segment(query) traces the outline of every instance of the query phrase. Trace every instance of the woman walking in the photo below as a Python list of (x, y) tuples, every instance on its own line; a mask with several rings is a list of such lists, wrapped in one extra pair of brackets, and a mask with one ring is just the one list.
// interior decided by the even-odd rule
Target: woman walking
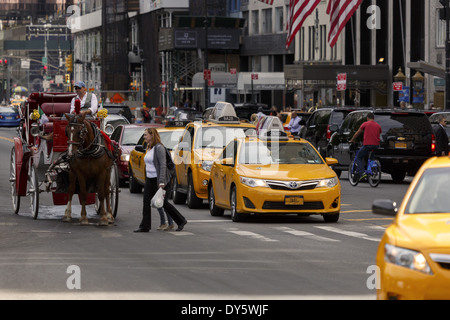
[[(143, 217), (138, 229), (134, 230), (134, 232), (148, 232), (151, 228), (151, 200), (156, 192), (161, 187), (165, 190), (167, 194), (171, 192), (171, 173), (167, 170), (166, 159), (166, 149), (161, 143), (159, 134), (155, 128), (146, 128), (144, 132), (144, 139), (147, 144), (147, 151), (145, 155), (144, 160), (146, 167), (146, 176), (144, 188), (143, 209), (142, 213)], [(168, 202), (168, 197), (165, 197), (163, 207), (165, 212), (177, 223), (178, 227), (175, 231), (182, 231), (187, 222), (185, 218), (181, 214), (172, 204)]]

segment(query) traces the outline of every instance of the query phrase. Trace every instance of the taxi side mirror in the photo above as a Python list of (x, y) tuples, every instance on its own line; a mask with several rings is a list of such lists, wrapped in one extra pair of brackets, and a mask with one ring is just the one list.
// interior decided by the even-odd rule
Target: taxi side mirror
[(325, 158), (326, 164), (330, 166), (331, 165), (333, 165), (338, 164), (338, 160), (334, 158)]
[(397, 213), (398, 210), (396, 202), (393, 201), (388, 199), (378, 199), (373, 202), (372, 207), (372, 211), (375, 215), (376, 214), (395, 217)]
[(136, 147), (135, 145), (135, 150), (139, 152), (145, 152), (145, 148), (141, 145), (137, 145)]

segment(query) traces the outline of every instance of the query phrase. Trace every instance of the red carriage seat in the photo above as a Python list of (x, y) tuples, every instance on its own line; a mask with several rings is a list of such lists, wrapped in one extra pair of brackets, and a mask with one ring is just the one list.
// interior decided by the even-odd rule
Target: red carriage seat
[(56, 103), (50, 102), (43, 102), (40, 107), (44, 113), (45, 113), (49, 120), (49, 122), (44, 125), (44, 131), (46, 134), (52, 132), (53, 132), (53, 121), (56, 120), (60, 120), (64, 113), (69, 113), (70, 111), (70, 102), (54, 102)]

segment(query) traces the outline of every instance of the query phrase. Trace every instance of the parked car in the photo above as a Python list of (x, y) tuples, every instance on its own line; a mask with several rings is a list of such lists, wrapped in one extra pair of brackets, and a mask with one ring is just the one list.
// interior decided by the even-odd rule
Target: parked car
[(105, 108), (108, 110), (108, 114), (122, 115), (123, 116), (127, 119), (129, 123), (133, 123), (135, 122), (135, 118), (131, 111), (130, 107), (124, 104), (108, 103), (104, 103), (101, 108)]
[(242, 120), (249, 120), (251, 119), (251, 115), (255, 113), (258, 113), (259, 108), (263, 108), (263, 113), (267, 115), (271, 115), (271, 110), (265, 104), (245, 103), (241, 104), (234, 104), (234, 106), (235, 112), (238, 118)]
[(417, 173), (399, 206), (390, 199), (380, 199), (373, 202), (372, 209), (373, 213), (387, 215), (394, 219), (392, 224), (387, 228), (378, 246), (376, 262), (379, 271), (378, 275), (377, 300), (447, 300), (450, 296), (450, 239), (449, 235), (450, 207), (450, 198), (448, 194), (448, 182), (450, 178), (450, 157), (433, 157), (426, 161)]
[(128, 163), (131, 150), (137, 145), (139, 140), (143, 134), (145, 128), (150, 127), (163, 127), (163, 124), (154, 124), (144, 123), (142, 124), (121, 124), (116, 127), (110, 137), (112, 141), (113, 140), (117, 142), (119, 146), (121, 151), (121, 155), (117, 162), (119, 174), (119, 181), (122, 186), (127, 182), (129, 178)]
[(309, 141), (319, 152), (323, 158), (325, 158), (328, 144), (332, 134), (331, 127), (333, 125), (339, 126), (347, 115), (351, 112), (356, 110), (356, 107), (327, 107), (316, 110), (312, 113), (306, 122), (306, 125), (301, 128), (300, 137), (301, 137)]
[(183, 121), (187, 120), (191, 121), (200, 120), (204, 117), (202, 112), (195, 109), (183, 108), (179, 108), (181, 109), (178, 109), (175, 115), (174, 121)]
[(20, 118), (19, 111), (17, 107), (7, 106), (0, 106), (0, 126), (17, 126), (19, 125), (21, 120)]
[(102, 121), (101, 126), (101, 130), (105, 132), (106, 134), (111, 135), (117, 126), (121, 125), (122, 124), (130, 124), (130, 123), (124, 116), (117, 114), (108, 114), (108, 116)]
[[(333, 167), (338, 174), (343, 170), (347, 170), (356, 152), (349, 142), (362, 123), (367, 121), (367, 114), (372, 111), (375, 116), (375, 120), (382, 128), (380, 149), (376, 150), (374, 154), (381, 164), (382, 172), (390, 174), (394, 181), (403, 181), (407, 173), (413, 176), (420, 167), (428, 158), (433, 156), (435, 151), (435, 145), (434, 136), (431, 125), (426, 114), (419, 111), (413, 111), (384, 109), (382, 110), (363, 110), (355, 111), (347, 115), (339, 128), (331, 128), (336, 131), (332, 136), (327, 148), (327, 156), (338, 159), (338, 164)], [(357, 145), (361, 147), (364, 135), (360, 135), (357, 140)]]

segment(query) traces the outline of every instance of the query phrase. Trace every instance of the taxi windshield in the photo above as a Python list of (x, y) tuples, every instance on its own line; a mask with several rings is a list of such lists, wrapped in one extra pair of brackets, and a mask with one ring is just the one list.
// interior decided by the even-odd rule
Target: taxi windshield
[(161, 142), (168, 150), (172, 150), (179, 141), (184, 131), (182, 130), (173, 130), (175, 131), (171, 131), (159, 132), (160, 136)]
[(239, 163), (244, 164), (259, 164), (263, 165), (268, 164), (323, 164), (322, 160), (318, 154), (309, 144), (303, 143), (271, 142), (249, 142), (242, 145), (239, 157)]
[(450, 200), (448, 188), (448, 181), (450, 181), (450, 170), (447, 168), (431, 168), (424, 171), (413, 192), (405, 209), (405, 214), (434, 213), (446, 213), (450, 212)]
[(204, 148), (218, 148), (222, 149), (232, 140), (236, 138), (241, 138), (246, 137), (246, 130), (249, 128), (235, 127), (228, 127), (223, 126), (219, 127), (204, 127), (199, 129), (197, 138), (195, 142), (195, 149)]

